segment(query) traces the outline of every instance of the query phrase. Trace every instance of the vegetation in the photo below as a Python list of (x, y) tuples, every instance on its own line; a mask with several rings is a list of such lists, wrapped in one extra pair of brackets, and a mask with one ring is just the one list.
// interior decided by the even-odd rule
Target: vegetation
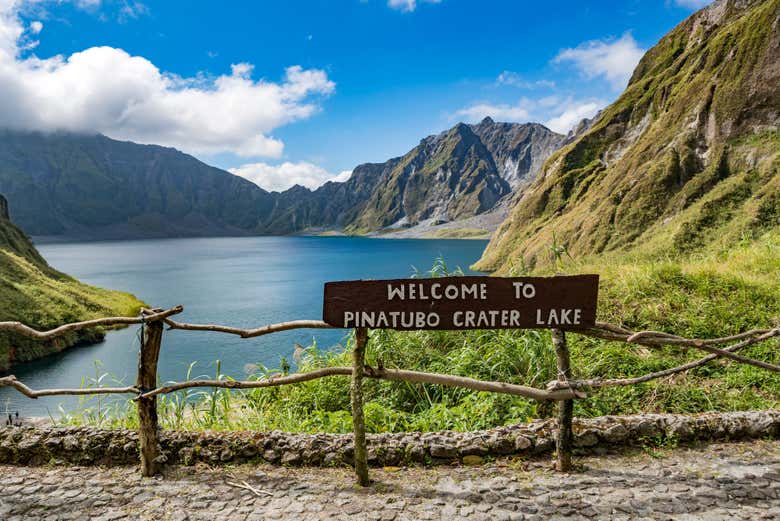
[[(10, 222), (4, 197), (0, 196), (0, 269), (0, 321), (20, 321), (38, 329), (47, 329), (66, 323), (113, 315), (135, 315), (143, 304), (130, 294), (102, 289), (83, 284), (74, 279), (51, 268), (39, 254), (26, 235)], [(5, 370), (15, 363), (36, 359), (79, 343), (100, 341), (104, 334), (102, 330), (94, 329), (81, 332), (72, 332), (50, 342), (39, 342), (10, 332), (0, 332), (0, 370)]]
[[(780, 135), (777, 130), (778, 84), (776, 18), (780, 0), (750, 0), (699, 11), (668, 34), (642, 58), (624, 94), (602, 112), (587, 131), (553, 154), (492, 240), (478, 268), (503, 274), (598, 273), (602, 276), (598, 318), (636, 330), (651, 329), (700, 338), (724, 336), (759, 327), (780, 326)], [(494, 331), (372, 332), (366, 356), (369, 364), (542, 386), (555, 377), (554, 355), (548, 331)], [(160, 399), (164, 427), (344, 432), (351, 430), (347, 378), (329, 378), (288, 386), (234, 393), (224, 390), (185, 392)], [(780, 407), (780, 375), (719, 359), (684, 373), (639, 385), (592, 390), (588, 398), (574, 403), (577, 416), (650, 412), (696, 412)], [(438, 386), (368, 380), (365, 384), (367, 429), (375, 432), (449, 429), (470, 430), (552, 416), (554, 404)], [(469, 175), (461, 205), (447, 209), (454, 216), (482, 201), (474, 197), (486, 176), (480, 146), (461, 125), (451, 131), (443, 149), (430, 157), (429, 168), (412, 169), (416, 151), (393, 162), (388, 190), (370, 200), (372, 211), (353, 223), (353, 231), (387, 225), (401, 217), (399, 194), (409, 185), (420, 195), (436, 193), (432, 174), (447, 166), (453, 149), (463, 149), (458, 167)], [(639, 376), (703, 357), (702, 352), (679, 347), (647, 348), (569, 334), (574, 377), (578, 379)], [(320, 351), (315, 344), (294, 354), (300, 371), (349, 363), (350, 337), (341, 351)], [(117, 403), (118, 415), (96, 415), (89, 401), (79, 412), (65, 415), (63, 421), (134, 425), (134, 411), (129, 404)], [(777, 362), (777, 339), (743, 349), (747, 356)], [(289, 369), (284, 359), (278, 369), (261, 368), (256, 379)], [(439, 261), (429, 275), (446, 275), (446, 266)], [(421, 201), (413, 196), (403, 204), (415, 205)]]
[(780, 190), (780, 141), (774, 109), (780, 102), (776, 62), (777, 42), (773, 29), (780, 0), (729, 4), (726, 9), (700, 11), (675, 28), (643, 56), (626, 90), (615, 102), (602, 111), (589, 130), (548, 158), (544, 171), (516, 203), (511, 216), (500, 227), (477, 266), (480, 270), (505, 272), (520, 256), (527, 265), (545, 264), (545, 250), (554, 233), (575, 257), (614, 251), (651, 253), (662, 259), (671, 249), (680, 254), (695, 254), (710, 247), (738, 241), (745, 235), (755, 237), (780, 224), (778, 197)]
[[(690, 337), (722, 336), (753, 328), (780, 324), (780, 232), (772, 231), (755, 240), (747, 240), (728, 251), (686, 260), (651, 261), (634, 258), (606, 257), (574, 260), (555, 243), (548, 249), (560, 272), (602, 274), (599, 319), (635, 328), (663, 330)], [(555, 378), (555, 360), (548, 331), (497, 330), (458, 332), (401, 332), (372, 330), (366, 360), (372, 365), (445, 373), (538, 386)], [(280, 430), (307, 432), (350, 432), (348, 377), (333, 377), (296, 385), (238, 392), (218, 389), (182, 391), (160, 399), (161, 421), (165, 428)], [(687, 373), (640, 385), (593, 390), (586, 400), (577, 400), (574, 413), (578, 416), (648, 412), (693, 412), (771, 408), (780, 407), (780, 375), (719, 359)], [(439, 386), (368, 380), (364, 384), (366, 425), (370, 432), (479, 429), (552, 416), (555, 405), (514, 397)], [(569, 334), (575, 378), (617, 377), (641, 375), (702, 357), (699, 351), (669, 347), (652, 349)], [(136, 426), (135, 410), (131, 402), (115, 402), (113, 411), (98, 413), (94, 399), (85, 399), (79, 411), (63, 412), (61, 420), (67, 423), (98, 423), (115, 426)], [(348, 365), (352, 339), (347, 337), (343, 351), (320, 351), (315, 344), (293, 354), (299, 370), (306, 371), (325, 366)], [(777, 340), (747, 348), (743, 354), (765, 360), (776, 360)], [(254, 379), (289, 370), (290, 364), (283, 358), (279, 368), (260, 368)], [(444, 276), (450, 271), (440, 259), (428, 273), (415, 275)], [(512, 268), (517, 275), (528, 272), (520, 265)], [(217, 378), (229, 378), (218, 371)]]

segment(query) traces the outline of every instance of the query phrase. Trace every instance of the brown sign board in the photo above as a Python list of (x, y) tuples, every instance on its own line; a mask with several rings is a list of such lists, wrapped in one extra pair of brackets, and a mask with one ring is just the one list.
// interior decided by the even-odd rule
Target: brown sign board
[(599, 275), (577, 275), (573, 276), (504, 278), (480, 276), (448, 277), (419, 279), (369, 280), (331, 282), (325, 283), (324, 294), (323, 320), (330, 325), (343, 328), (363, 328), (409, 330), (525, 329), (559, 328), (564, 329), (585, 329), (595, 325)]

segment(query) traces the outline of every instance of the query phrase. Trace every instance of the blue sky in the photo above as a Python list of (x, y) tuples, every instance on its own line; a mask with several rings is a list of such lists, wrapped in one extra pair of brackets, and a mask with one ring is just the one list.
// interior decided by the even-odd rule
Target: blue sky
[(295, 181), (312, 187), (363, 162), (380, 161), (406, 152), (426, 135), (444, 130), (458, 121), (475, 121), (488, 114), (497, 120), (539, 121), (562, 133), (583, 116), (589, 116), (619, 95), (641, 53), (706, 1), (696, 0), (656, 0), (617, 2), (526, 2), (503, 0), (400, 0), (242, 1), (0, 0), (0, 90), (6, 93), (0, 103), (0, 125), (19, 128), (99, 131), (115, 138), (174, 146), (207, 162), (237, 172), (270, 189), (283, 189)]

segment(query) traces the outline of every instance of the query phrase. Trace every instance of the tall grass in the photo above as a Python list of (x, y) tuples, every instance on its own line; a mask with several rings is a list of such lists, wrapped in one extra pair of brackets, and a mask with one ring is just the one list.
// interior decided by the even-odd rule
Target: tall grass
[[(573, 259), (556, 246), (556, 269), (570, 273), (594, 272), (602, 274), (598, 318), (633, 328), (663, 330), (690, 337), (722, 336), (753, 328), (780, 324), (780, 234), (775, 231), (755, 241), (747, 241), (727, 251), (685, 260), (625, 258)], [(451, 374), (541, 387), (555, 376), (555, 359), (549, 332), (536, 330), (434, 331), (400, 332), (376, 329), (370, 335), (366, 356), (369, 365)], [(295, 385), (238, 391), (224, 389), (186, 390), (159, 398), (162, 427), (173, 429), (211, 429), (284, 430), (298, 432), (350, 432), (351, 426), (348, 377), (331, 377)], [(633, 386), (594, 390), (587, 399), (575, 401), (575, 414), (579, 416), (649, 412), (693, 412), (780, 408), (780, 375), (720, 359), (681, 375)], [(366, 426), (370, 432), (480, 429), (551, 416), (554, 405), (510, 396), (432, 385), (367, 379), (364, 384)], [(623, 377), (641, 375), (701, 357), (703, 353), (678, 347), (648, 348), (569, 334), (574, 378)], [(134, 427), (137, 423), (133, 406), (93, 403), (90, 408), (65, 415), (65, 422)], [(348, 336), (339, 350), (321, 350), (316, 344), (293, 351), (300, 372), (322, 367), (351, 365), (352, 336)], [(778, 341), (770, 341), (743, 350), (744, 355), (778, 363)], [(285, 357), (278, 368), (259, 367), (249, 378), (258, 379), (289, 370)], [(443, 259), (437, 259), (431, 269), (416, 276), (443, 276), (450, 272)], [(85, 385), (100, 385), (107, 380), (97, 374)], [(192, 363), (185, 377), (191, 378), (195, 367)], [(230, 378), (221, 374), (218, 363), (216, 379)]]

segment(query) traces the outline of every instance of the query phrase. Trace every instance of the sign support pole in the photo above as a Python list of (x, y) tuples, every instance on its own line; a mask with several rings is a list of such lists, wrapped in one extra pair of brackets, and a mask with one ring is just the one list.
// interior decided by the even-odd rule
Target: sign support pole
[(365, 422), (363, 407), (362, 381), (364, 376), (365, 354), (366, 345), (368, 340), (368, 329), (358, 327), (355, 331), (355, 341), (352, 356), (353, 360), (352, 377), (350, 389), (354, 436), (354, 465), (358, 483), (362, 487), (368, 486), (370, 482), (368, 473)]
[[(567, 473), (572, 467), (572, 456), (573, 436), (572, 425), (574, 400), (568, 400), (558, 401), (558, 431), (556, 441), (556, 451), (557, 455), (556, 470)], [(552, 338), (557, 360), (558, 381), (567, 382), (571, 378), (570, 355), (564, 330), (556, 329), (551, 329)]]

